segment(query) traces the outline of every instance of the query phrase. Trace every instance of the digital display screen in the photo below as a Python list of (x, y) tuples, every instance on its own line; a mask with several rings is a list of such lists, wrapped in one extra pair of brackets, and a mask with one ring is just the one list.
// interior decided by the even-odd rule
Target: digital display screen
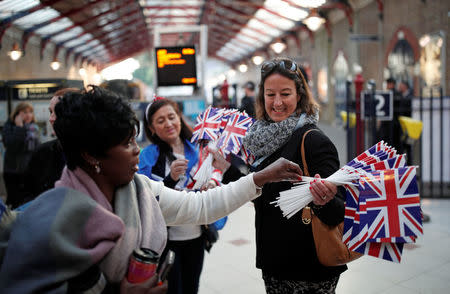
[(157, 82), (158, 86), (164, 86), (197, 85), (196, 62), (196, 50), (194, 46), (178, 46), (176, 47), (161, 47), (155, 48), (157, 68)]

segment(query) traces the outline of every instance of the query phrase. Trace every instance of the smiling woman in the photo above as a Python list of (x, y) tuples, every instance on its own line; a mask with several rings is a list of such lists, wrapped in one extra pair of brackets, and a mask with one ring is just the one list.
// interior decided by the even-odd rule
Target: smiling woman
[[(0, 263), (0, 289), (6, 293), (77, 293), (90, 291), (94, 293), (135, 293), (158, 294), (167, 292), (167, 283), (158, 286), (157, 275), (140, 284), (132, 284), (125, 278), (130, 257), (136, 248), (150, 248), (160, 255), (166, 245), (167, 237), (166, 226), (173, 225), (193, 224), (197, 225), (210, 223), (228, 214), (259, 195), (259, 186), (286, 178), (298, 178), (300, 171), (298, 166), (286, 160), (280, 160), (266, 170), (251, 174), (231, 184), (201, 192), (178, 191), (165, 187), (163, 183), (151, 180), (146, 176), (137, 174), (140, 150), (134, 138), (138, 130), (138, 121), (130, 106), (124, 100), (108, 90), (93, 86), (91, 90), (79, 93), (67, 93), (55, 107), (56, 117), (54, 129), (63, 149), (67, 161), (60, 180), (56, 182), (55, 188), (42, 194), (29, 205), (15, 222), (6, 249), (1, 248), (0, 253), (6, 253)], [(34, 280), (28, 275), (23, 275), (24, 271), (39, 272), (39, 278)], [(17, 256), (27, 256), (18, 263)], [(6, 244), (0, 241), (2, 247)]]
[[(257, 121), (250, 127), (243, 141), (246, 148), (257, 157), (253, 166), (256, 170), (260, 170), (277, 159), (283, 157), (297, 163), (303, 168), (302, 157), (304, 154), (310, 173), (315, 175), (316, 180), (309, 185), (314, 199), (310, 204), (318, 217), (327, 225), (334, 226), (344, 219), (344, 204), (342, 191), (338, 191), (336, 186), (319, 178), (329, 176), (339, 168), (339, 161), (336, 148), (327, 136), (320, 131), (308, 132), (317, 128), (319, 108), (312, 95), (300, 68), (293, 60), (286, 58), (278, 58), (264, 62), (261, 67), (261, 79), (256, 104)], [(271, 203), (276, 200), (280, 192), (289, 188), (293, 185), (285, 182), (268, 184), (263, 187), (262, 196), (254, 201), (256, 213), (256, 264), (262, 271), (267, 294), (284, 293), (334, 293), (341, 272), (345, 270), (347, 266), (333, 267), (325, 267), (318, 261), (310, 228), (302, 223), (300, 214), (287, 220), (282, 215)], [(301, 146), (306, 148), (300, 152)], [(301, 142), (304, 137), (304, 146)]]

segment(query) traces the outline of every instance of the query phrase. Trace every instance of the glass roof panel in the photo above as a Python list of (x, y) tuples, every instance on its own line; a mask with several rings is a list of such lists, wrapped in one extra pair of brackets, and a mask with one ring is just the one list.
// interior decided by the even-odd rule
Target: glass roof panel
[(84, 51), (88, 49), (91, 49), (92, 47), (96, 47), (96, 46), (101, 43), (98, 40), (94, 39), (84, 44), (79, 46), (74, 49), (74, 52), (79, 52)]
[(272, 37), (268, 35), (258, 34), (255, 33), (255, 31), (248, 28), (243, 28), (241, 31), (246, 34), (251, 35), (256, 37), (262, 42), (267, 43), (271, 41)]
[(246, 54), (248, 51), (242, 48), (230, 43), (228, 43), (224, 45), (225, 48), (229, 48), (233, 50), (237, 51), (242, 54)]
[(140, 2), (141, 6), (147, 6), (145, 5), (156, 6), (163, 6), (182, 5), (198, 5), (203, 4), (204, 0), (184, 0), (170, 1), (170, 2), (166, 0), (141, 0)]
[(10, 17), (21, 11), (24, 11), (29, 9), (40, 4), (39, 0), (3, 0), (5, 1), (0, 1), (0, 20)]
[(275, 37), (279, 36), (282, 32), (279, 30), (265, 24), (258, 20), (254, 18), (248, 22), (248, 26), (254, 28), (258, 29), (264, 32), (273, 37)]
[(230, 43), (235, 46), (242, 48), (248, 51), (255, 49), (255, 47), (245, 43), (241, 42), (235, 38), (228, 43)]
[(92, 39), (93, 39), (93, 36), (90, 34), (86, 34), (82, 36), (81, 37), (66, 43), (65, 46), (66, 47), (70, 48), (75, 47)]
[(173, 19), (165, 18), (156, 18), (158, 19), (153, 19), (152, 22), (156, 24), (162, 24), (170, 22), (171, 23), (184, 23), (195, 22), (195, 19), (189, 18), (171, 18)]
[(198, 9), (168, 9), (168, 10), (171, 15), (180, 16), (189, 15), (193, 15), (197, 16), (200, 14), (200, 10)]
[(264, 20), (269, 23), (272, 24), (281, 30), (288, 30), (295, 26), (295, 22), (279, 16), (268, 12), (269, 11), (262, 9), (260, 9), (256, 12), (255, 17), (259, 19)]
[(307, 17), (308, 13), (306, 10), (302, 9), (289, 5), (289, 3), (280, 1), (278, 0), (266, 0), (264, 4), (264, 6), (271, 10), (291, 19), (294, 21), (300, 21), (305, 18)]
[(53, 37), (52, 36), (52, 41), (59, 43), (60, 42), (71, 39), (72, 38), (77, 36), (83, 32), (83, 29), (80, 27), (74, 27), (74, 28), (68, 31), (64, 32), (61, 33)]
[(19, 19), (13, 22), (13, 23), (21, 28), (26, 29), (28, 29), (34, 26), (45, 22), (59, 16), (59, 13), (51, 8), (46, 7), (46, 8), (37, 11)]
[(246, 36), (242, 34), (237, 34), (235, 38), (238, 40), (243, 40), (243, 41), (248, 43), (252, 43), (256, 46), (254, 47), (259, 47), (265, 44), (263, 42), (259, 40), (258, 41), (252, 38)]
[(52, 23), (37, 30), (35, 32), (40, 35), (46, 35), (58, 32), (73, 25), (73, 22), (68, 18), (64, 18), (60, 20)]
[(94, 47), (91, 49), (85, 50), (87, 51), (83, 52), (84, 54), (84, 55), (88, 56), (93, 53), (96, 52), (95, 54), (98, 55), (102, 54), (107, 51), (106, 50), (105, 46), (102, 44), (97, 45), (99, 46)]

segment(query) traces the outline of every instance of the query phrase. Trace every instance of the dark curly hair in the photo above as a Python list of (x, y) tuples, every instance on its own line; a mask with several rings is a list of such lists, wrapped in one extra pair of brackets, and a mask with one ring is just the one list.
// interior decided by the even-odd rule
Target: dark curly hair
[(56, 104), (55, 109), (57, 118), (54, 124), (55, 132), (62, 146), (65, 155), (68, 168), (72, 170), (78, 166), (82, 166), (84, 161), (81, 155), (83, 151), (93, 156), (102, 157), (106, 155), (107, 150), (132, 137), (135, 133), (139, 133), (139, 122), (130, 106), (126, 103), (124, 99), (112, 92), (99, 87), (90, 85), (91, 90), (80, 92), (69, 92), (64, 95), (60, 102)]
[(296, 110), (297, 114), (304, 112), (311, 116), (314, 113), (319, 110), (319, 105), (314, 99), (310, 90), (307, 82), (299, 66), (291, 59), (282, 57), (278, 57), (271, 60), (264, 62), (261, 67), (261, 79), (256, 100), (256, 118), (268, 120), (270, 119), (265, 111), (264, 94), (264, 83), (267, 77), (271, 76), (273, 74), (277, 73), (293, 81), (300, 99), (297, 104)]
[(185, 121), (181, 112), (176, 102), (165, 98), (154, 101), (146, 110), (144, 117), (144, 129), (147, 139), (153, 143), (159, 146), (161, 153), (171, 153), (172, 151), (171, 147), (167, 143), (160, 139), (156, 133), (152, 133), (149, 127), (151, 124), (152, 119), (154, 115), (158, 110), (164, 106), (168, 105), (172, 106), (175, 111), (180, 118), (181, 124), (180, 138), (184, 140), (191, 140), (193, 130)]

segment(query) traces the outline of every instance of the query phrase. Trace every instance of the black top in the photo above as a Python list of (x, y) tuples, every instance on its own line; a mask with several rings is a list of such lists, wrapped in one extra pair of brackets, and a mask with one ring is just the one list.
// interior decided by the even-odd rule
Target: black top
[[(317, 258), (312, 232), (311, 225), (304, 225), (301, 220), (302, 210), (288, 219), (283, 217), (281, 209), (270, 203), (279, 197), (279, 192), (288, 189), (293, 185), (287, 182), (265, 184), (262, 190), (262, 195), (254, 200), (255, 207), (256, 247), (256, 266), (261, 269), (263, 273), (284, 280), (298, 280), (315, 281), (326, 280), (338, 275), (347, 269), (346, 265), (335, 267), (326, 267), (320, 264)], [(310, 176), (318, 174), (323, 178), (328, 177), (340, 168), (337, 150), (327, 136), (320, 131), (312, 131), (305, 137), (305, 156)], [(298, 164), (303, 169), (300, 150), (303, 133), (312, 128), (318, 128), (314, 125), (307, 125), (295, 131), (289, 142), (261, 163), (257, 170), (262, 169), (281, 157), (288, 159)], [(336, 197), (320, 209), (315, 211), (316, 215), (325, 223), (331, 225), (336, 225), (343, 221), (345, 209), (344, 198), (344, 190), (339, 188)], [(231, 175), (231, 170), (224, 175), (224, 180), (234, 180), (236, 176)]]
[[(3, 127), (2, 134), (3, 145), (5, 146), (5, 150), (3, 171), (6, 173), (23, 174), (30, 160), (34, 148), (29, 148), (26, 141), (27, 137), (27, 128), (24, 126), (16, 126), (14, 122), (10, 120), (8, 120)], [(36, 145), (40, 142), (36, 141)]]
[(33, 153), (31, 159), (25, 172), (26, 179), (25, 182), (25, 190), (23, 194), (24, 196), (22, 204), (31, 200), (32, 200), (42, 193), (54, 187), (55, 182), (60, 179), (64, 167), (66, 162), (61, 145), (57, 139), (55, 139), (39, 145), (37, 149)]
[(240, 112), (245, 111), (250, 117), (255, 118), (255, 98), (253, 97), (246, 96), (242, 98), (241, 105), (239, 109)]

